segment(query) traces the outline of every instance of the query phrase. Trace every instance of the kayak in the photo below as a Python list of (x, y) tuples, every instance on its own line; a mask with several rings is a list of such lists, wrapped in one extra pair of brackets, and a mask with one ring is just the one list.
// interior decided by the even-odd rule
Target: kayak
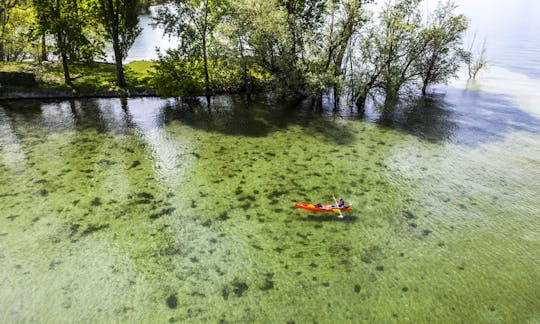
[(310, 203), (295, 203), (295, 207), (301, 209), (318, 212), (337, 212), (342, 211), (340, 212), (352, 211), (352, 207), (350, 206), (346, 206), (339, 208), (335, 208), (334, 205), (328, 204), (321, 204), (319, 208), (316, 204)]

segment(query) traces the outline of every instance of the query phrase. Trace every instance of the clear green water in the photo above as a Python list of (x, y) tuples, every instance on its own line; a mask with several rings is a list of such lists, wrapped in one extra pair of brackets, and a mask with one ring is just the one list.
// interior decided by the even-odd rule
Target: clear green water
[[(0, 103), (0, 322), (297, 322), (540, 322), (540, 119), (515, 107), (505, 98), (479, 91), (448, 89), (447, 97), (428, 103), (423, 114), (414, 109), (396, 116), (393, 122), (384, 122), (373, 112), (363, 119), (345, 109), (338, 114), (312, 112), (309, 108), (283, 107), (260, 100), (249, 104), (238, 98), (219, 98), (211, 110), (158, 99), (109, 99), (53, 103), (23, 102)], [(343, 219), (294, 209), (294, 201), (331, 202), (333, 194), (353, 203), (354, 211)]]

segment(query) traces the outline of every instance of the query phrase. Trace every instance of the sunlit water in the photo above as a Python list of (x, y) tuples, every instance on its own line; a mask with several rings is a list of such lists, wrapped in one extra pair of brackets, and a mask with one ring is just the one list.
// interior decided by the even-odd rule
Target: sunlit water
[[(307, 103), (280, 105), (271, 98), (218, 97), (210, 106), (152, 98), (45, 102), (23, 101), (0, 103), (0, 322), (87, 322), (329, 322), (494, 322), (519, 323), (540, 321), (540, 103), (536, 37), (530, 37), (530, 46), (519, 42), (527, 51), (502, 46), (492, 54), (496, 62), (474, 82), (459, 79), (444, 87), (437, 87), (429, 98), (403, 106), (394, 116), (382, 116), (373, 108), (360, 117), (355, 109), (313, 111)], [(331, 202), (334, 196), (343, 196), (355, 209), (344, 218), (295, 210), (292, 203), (299, 201)], [(521, 56), (514, 66), (503, 51)]]
[[(229, 321), (325, 322), (344, 321), (523, 321), (539, 319), (540, 245), (540, 120), (515, 106), (509, 96), (480, 91), (448, 88), (444, 95), (438, 95), (395, 116), (394, 122), (383, 121), (374, 113), (365, 120), (345, 109), (338, 114), (312, 112), (307, 106), (281, 106), (261, 97), (250, 103), (238, 97), (219, 97), (209, 109), (203, 105), (188, 105), (161, 99), (105, 99), (51, 103), (27, 102), (2, 103), (0, 110), (0, 229), (0, 303), (1, 321), (90, 322), (117, 321)], [(331, 201), (334, 195), (344, 196), (355, 209), (342, 220), (333, 215), (312, 214), (292, 208), (295, 201)]]

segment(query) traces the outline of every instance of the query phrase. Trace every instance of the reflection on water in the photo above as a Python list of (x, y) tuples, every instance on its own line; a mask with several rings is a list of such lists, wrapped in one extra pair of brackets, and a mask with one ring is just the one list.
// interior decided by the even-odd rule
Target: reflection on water
[[(152, 98), (80, 100), (44, 103), (29, 101), (2, 103), (0, 110), (0, 248), (0, 304), (5, 306), (0, 316), (5, 322), (40, 320), (56, 321), (302, 322), (395, 321), (405, 317), (414, 321), (489, 321), (521, 322), (536, 318), (540, 225), (538, 218), (540, 183), (529, 180), (540, 177), (539, 119), (519, 109), (512, 97), (483, 91), (449, 88), (444, 92), (404, 106), (391, 116), (368, 110), (366, 117), (357, 116), (355, 110), (312, 110), (308, 104), (277, 104), (268, 98), (245, 99), (239, 96), (219, 97), (210, 105)], [(343, 219), (295, 210), (291, 205), (296, 201), (331, 201), (333, 195), (343, 195), (355, 209)]]
[(540, 120), (515, 106), (507, 95), (497, 94), (489, 94), (476, 90), (445, 87), (445, 93), (436, 93), (424, 98), (420, 98), (406, 104), (387, 116), (378, 116), (377, 122), (386, 126), (392, 126), (430, 141), (439, 142), (449, 142), (474, 146), (493, 141), (502, 141), (507, 136), (515, 132), (523, 132), (535, 134), (540, 134)]

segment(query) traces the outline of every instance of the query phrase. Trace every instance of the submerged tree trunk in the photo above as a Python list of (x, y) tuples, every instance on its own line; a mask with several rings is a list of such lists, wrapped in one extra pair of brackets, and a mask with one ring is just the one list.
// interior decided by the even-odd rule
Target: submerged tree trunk
[(365, 108), (367, 97), (366, 95), (359, 95), (356, 99), (356, 106), (358, 111), (358, 115), (362, 117), (365, 113)]
[(399, 95), (399, 89), (394, 88), (396, 87), (386, 88), (385, 93), (384, 110), (390, 110), (394, 108), (398, 101)]
[(421, 89), (422, 96), (426, 96), (428, 83), (425, 81), (424, 80), (422, 87), (422, 91)]
[(333, 99), (334, 108), (335, 110), (339, 109), (340, 97), (340, 88), (338, 84), (334, 83), (333, 88)]

